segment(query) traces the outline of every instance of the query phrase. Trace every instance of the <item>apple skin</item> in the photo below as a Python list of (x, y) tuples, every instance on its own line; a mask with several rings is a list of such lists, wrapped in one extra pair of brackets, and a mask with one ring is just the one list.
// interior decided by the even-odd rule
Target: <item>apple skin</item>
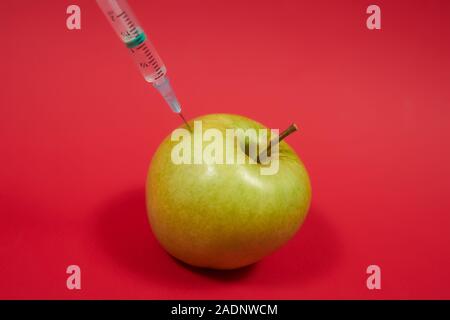
[[(153, 157), (148, 175), (146, 187), (146, 198), (148, 217), (154, 234), (162, 246), (174, 257), (193, 266), (217, 269), (234, 269), (254, 263), (276, 250), (293, 237), (305, 219), (310, 205), (311, 195), (310, 180), (306, 169), (294, 150), (283, 140), (279, 145), (279, 171), (273, 175), (261, 175), (259, 164), (213, 164), (174, 164), (171, 160), (171, 151), (177, 141), (172, 142), (169, 135), (161, 144)], [(189, 121), (193, 129), (193, 120), (202, 120), (203, 132), (209, 128), (216, 128), (224, 133), (226, 128), (266, 128), (253, 120), (241, 116), (225, 114), (211, 114)], [(240, 148), (236, 147), (234, 152), (243, 152)], [(204, 141), (203, 148), (210, 143)]]

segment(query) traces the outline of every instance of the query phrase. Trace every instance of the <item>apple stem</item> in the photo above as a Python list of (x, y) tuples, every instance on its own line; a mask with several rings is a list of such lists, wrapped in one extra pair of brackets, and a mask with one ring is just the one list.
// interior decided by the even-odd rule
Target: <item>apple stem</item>
[(298, 130), (297, 124), (293, 123), (286, 129), (280, 134), (278, 138), (272, 139), (267, 148), (260, 153), (258, 157), (258, 163), (261, 163), (260, 159), (262, 158), (265, 159), (269, 154), (270, 156), (272, 146), (274, 146), (280, 142), (288, 136), (294, 132)]

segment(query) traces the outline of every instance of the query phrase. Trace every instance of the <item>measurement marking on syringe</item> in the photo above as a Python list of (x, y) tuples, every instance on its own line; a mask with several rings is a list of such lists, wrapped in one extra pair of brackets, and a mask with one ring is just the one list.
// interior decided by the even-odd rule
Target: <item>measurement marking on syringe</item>
[(157, 62), (155, 60), (152, 64), (152, 62), (148, 62), (154, 67), (152, 68), (157, 69), (159, 67)]
[(144, 47), (143, 52), (144, 50), (145, 56), (149, 59), (148, 62), (149, 64), (153, 66), (153, 67), (156, 71), (160, 70), (160, 65), (159, 67), (158, 63), (155, 58), (152, 54), (148, 48), (145, 43), (135, 49), (140, 49), (143, 47)]
[(138, 32), (134, 23), (133, 22), (126, 13), (124, 10), (122, 13), (117, 16), (119, 18), (123, 16), (124, 16), (125, 23), (127, 24), (130, 29), (130, 32), (138, 34)]

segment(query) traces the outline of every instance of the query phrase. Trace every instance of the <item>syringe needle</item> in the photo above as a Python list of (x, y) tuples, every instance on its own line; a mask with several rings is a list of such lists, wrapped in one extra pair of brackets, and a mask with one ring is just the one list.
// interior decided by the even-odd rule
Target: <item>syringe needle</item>
[(192, 132), (190, 125), (188, 123), (181, 112), (177, 113), (179, 114), (183, 121), (185, 123), (189, 130), (190, 131)]

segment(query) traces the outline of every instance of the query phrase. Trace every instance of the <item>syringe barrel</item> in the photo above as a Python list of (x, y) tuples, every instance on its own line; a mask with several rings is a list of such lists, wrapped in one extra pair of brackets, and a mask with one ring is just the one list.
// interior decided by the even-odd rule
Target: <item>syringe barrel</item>
[(130, 51), (133, 59), (147, 82), (154, 82), (164, 77), (167, 71), (165, 65), (151, 42), (147, 38), (147, 36), (126, 0), (96, 0), (99, 6), (107, 18), (113, 28), (121, 40)]

